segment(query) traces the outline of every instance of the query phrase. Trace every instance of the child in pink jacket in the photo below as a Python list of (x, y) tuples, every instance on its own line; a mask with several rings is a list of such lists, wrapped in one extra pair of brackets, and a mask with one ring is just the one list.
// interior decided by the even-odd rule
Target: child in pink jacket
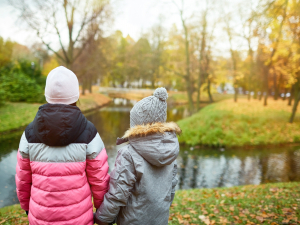
[(50, 72), (47, 78), (45, 92), (45, 96), (48, 103), (40, 107), (33, 122), (29, 124), (21, 138), (17, 157), (16, 178), (17, 193), (21, 206), (26, 212), (31, 225), (42, 224), (60, 225), (77, 224), (91, 225), (94, 223), (93, 218), (93, 212), (92, 195), (95, 208), (99, 208), (108, 189), (109, 179), (108, 171), (107, 154), (103, 143), (96, 129), (92, 123), (87, 120), (78, 107), (76, 107), (76, 103), (79, 98), (79, 86), (77, 77), (73, 72), (63, 67), (58, 67)]

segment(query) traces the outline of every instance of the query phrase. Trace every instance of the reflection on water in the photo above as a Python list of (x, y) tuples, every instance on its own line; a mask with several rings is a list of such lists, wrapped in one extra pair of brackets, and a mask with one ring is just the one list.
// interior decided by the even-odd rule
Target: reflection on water
[[(300, 146), (288, 147), (248, 149), (209, 149), (189, 148), (182, 146), (178, 160), (178, 168), (179, 184), (176, 189), (223, 187), (250, 184), (256, 184), (272, 182), (300, 181)], [(86, 114), (86, 116), (96, 127), (105, 144), (109, 158), (108, 161), (111, 172), (117, 153), (117, 149), (115, 145), (116, 138), (122, 136), (129, 127), (130, 122), (129, 117), (132, 106), (136, 102), (122, 99), (114, 99), (112, 104), (97, 111)], [(14, 178), (15, 172), (17, 150), (22, 132), (19, 132), (4, 140), (0, 138), (0, 207), (17, 203)], [(176, 121), (188, 114), (185, 107), (169, 107), (167, 113), (168, 121)]]
[(214, 149), (201, 149), (192, 151), (181, 148), (180, 156), (178, 157), (179, 173), (179, 189), (200, 188), (227, 187), (242, 185), (274, 182), (300, 181), (300, 146), (293, 146), (295, 147), (265, 148), (267, 149), (262, 148), (249, 150), (241, 149), (229, 149), (222, 152), (222, 151)]

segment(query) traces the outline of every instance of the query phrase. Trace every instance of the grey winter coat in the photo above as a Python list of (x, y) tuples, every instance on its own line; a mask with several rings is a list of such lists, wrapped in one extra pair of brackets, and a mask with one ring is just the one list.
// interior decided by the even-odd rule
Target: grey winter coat
[(172, 123), (158, 123), (147, 125), (136, 126), (128, 130), (123, 138), (128, 138), (129, 142), (118, 151), (114, 170), (110, 173), (111, 177), (109, 186), (109, 190), (106, 194), (103, 202), (96, 214), (96, 221), (99, 220), (103, 222), (110, 223), (116, 219), (117, 224), (124, 225), (164, 225), (168, 224), (169, 212), (169, 208), (173, 200), (175, 193), (175, 187), (178, 181), (177, 176), (177, 166), (176, 161), (179, 151), (179, 145), (177, 136), (181, 131), (177, 124)]

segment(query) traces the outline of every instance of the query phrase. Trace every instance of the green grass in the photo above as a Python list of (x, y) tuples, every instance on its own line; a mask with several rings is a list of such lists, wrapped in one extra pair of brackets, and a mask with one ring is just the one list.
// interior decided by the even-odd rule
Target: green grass
[(8, 131), (9, 130), (16, 129), (20, 127), (28, 125), (34, 118), (37, 112), (40, 105), (41, 104), (21, 103), (6, 103), (5, 105), (0, 107), (0, 132)]
[[(188, 104), (188, 100), (187, 93), (183, 92), (177, 92), (179, 93), (173, 92), (171, 92), (168, 99), (168, 103), (173, 104)], [(214, 101), (217, 102), (225, 99), (232, 98), (233, 98), (232, 95), (228, 94), (224, 94), (214, 93), (212, 96)], [(205, 102), (209, 103), (209, 98), (207, 93), (205, 92), (201, 94), (201, 99), (200, 99), (202, 103)], [(197, 101), (197, 95), (198, 94), (194, 93), (193, 98), (194, 103), (198, 102)]]
[(255, 185), (234, 187), (230, 188), (200, 189), (176, 191), (176, 196), (172, 205), (170, 212), (169, 224), (175, 225), (184, 224), (232, 224), (296, 224), (300, 217), (300, 183), (276, 183), (278, 184)]
[[(176, 192), (175, 198), (170, 210), (169, 224), (174, 225), (184, 224), (188, 225), (199, 224), (272, 224), (296, 224), (300, 217), (300, 183), (283, 183), (259, 185), (253, 185), (228, 188), (201, 189), (185, 190), (180, 190)], [(26, 213), (20, 207), (20, 205), (14, 205), (0, 209), (0, 224), (6, 225), (13, 224), (28, 224)]]
[(300, 141), (300, 115), (298, 112), (293, 124), (287, 123), (291, 113), (291, 106), (287, 106), (287, 102), (280, 100), (277, 101), (269, 100), (268, 106), (263, 106), (263, 101), (253, 100), (249, 102), (245, 99), (239, 99), (237, 103), (234, 103), (232, 99), (230, 99), (215, 103), (207, 106), (192, 116), (179, 121), (178, 123), (182, 130), (182, 134), (179, 138), (179, 142), (191, 145), (226, 146), (261, 145), (274, 144), (291, 143)]
[[(36, 103), (15, 103), (7, 102), (4, 106), (0, 106), (0, 133), (5, 132), (11, 131), (27, 125), (32, 122), (37, 112), (39, 107), (42, 104)], [(97, 93), (92, 94), (86, 94), (85, 96), (81, 96), (78, 106), (83, 112), (99, 107), (99, 106), (107, 104), (111, 100), (107, 97)]]

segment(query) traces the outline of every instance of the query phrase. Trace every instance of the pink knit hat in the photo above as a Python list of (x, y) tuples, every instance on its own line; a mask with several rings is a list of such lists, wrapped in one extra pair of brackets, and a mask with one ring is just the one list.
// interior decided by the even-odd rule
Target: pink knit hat
[(46, 82), (45, 93), (46, 100), (48, 103), (55, 104), (71, 104), (76, 102), (79, 98), (79, 83), (76, 75), (70, 70), (62, 66), (60, 66), (54, 69), (48, 74)]

